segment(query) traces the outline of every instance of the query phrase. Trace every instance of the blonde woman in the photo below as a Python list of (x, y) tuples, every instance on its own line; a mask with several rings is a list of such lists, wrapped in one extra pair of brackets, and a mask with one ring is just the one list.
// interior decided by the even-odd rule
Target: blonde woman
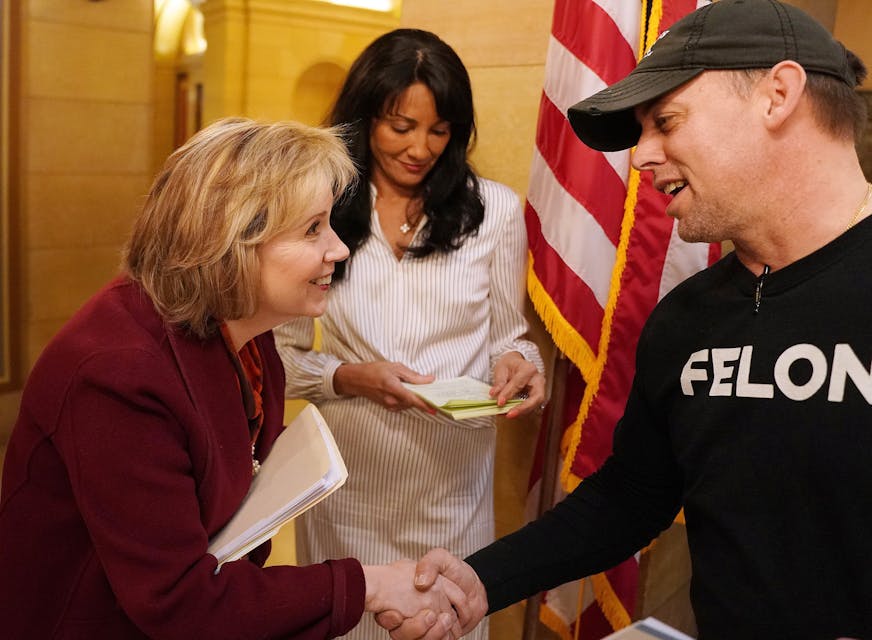
[[(409, 616), (422, 609), (435, 613), (450, 609), (442, 590), (415, 593), (410, 562), (364, 567), (354, 559), (331, 560), (317, 565), (261, 567), (269, 552), (268, 543), (215, 573), (216, 559), (207, 552), (208, 540), (226, 524), (246, 494), (258, 462), (264, 459), (282, 428), (284, 375), (270, 329), (296, 316), (316, 316), (324, 311), (334, 264), (349, 253), (329, 225), (334, 198), (354, 180), (355, 171), (342, 142), (330, 131), (295, 124), (226, 119), (205, 128), (169, 158), (149, 193), (126, 250), (123, 273), (90, 299), (46, 347), (26, 386), (5, 462), (0, 508), (0, 636), (11, 638), (330, 638), (347, 632), (365, 611), (400, 605)], [(430, 637), (445, 637), (453, 616), (442, 613)]]

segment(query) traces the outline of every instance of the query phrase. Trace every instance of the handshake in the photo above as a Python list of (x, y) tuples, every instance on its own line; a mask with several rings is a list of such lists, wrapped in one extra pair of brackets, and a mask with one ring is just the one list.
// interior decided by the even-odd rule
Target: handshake
[(412, 560), (401, 560), (388, 565), (363, 566), (366, 582), (365, 610), (375, 613), (376, 622), (388, 631), (392, 640), (454, 640), (469, 632), (481, 621), (488, 609), (486, 592), (476, 573), (468, 564), (443, 549), (436, 548), (430, 551), (418, 561), (417, 566)]

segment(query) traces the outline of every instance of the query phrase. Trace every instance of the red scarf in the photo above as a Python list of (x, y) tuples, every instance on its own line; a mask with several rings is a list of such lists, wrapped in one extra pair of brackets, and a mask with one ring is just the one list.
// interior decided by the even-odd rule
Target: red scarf
[(263, 371), (261, 355), (254, 340), (250, 340), (237, 352), (231, 338), (226, 324), (222, 323), (220, 327), (221, 333), (237, 374), (237, 381), (242, 397), (243, 404), (249, 423), (249, 427), (251, 438), (252, 452), (254, 456), (254, 448), (264, 420), (262, 403)]

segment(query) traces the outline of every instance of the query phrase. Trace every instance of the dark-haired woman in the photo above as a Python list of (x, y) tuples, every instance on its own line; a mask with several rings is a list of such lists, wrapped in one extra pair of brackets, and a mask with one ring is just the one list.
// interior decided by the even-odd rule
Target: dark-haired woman
[[(353, 64), (332, 113), (331, 122), (349, 127), (348, 146), (361, 171), (361, 187), (333, 209), (334, 226), (352, 255), (338, 270), (323, 322), (321, 351), (313, 351), (314, 322), (302, 319), (277, 330), (278, 346), (287, 371), (287, 397), (303, 397), (317, 404), (331, 426), (349, 469), (349, 479), (341, 494), (328, 499), (298, 523), (298, 555), (306, 562), (328, 557), (356, 556), (367, 562), (419, 556), (435, 545), (462, 556), (493, 540), (493, 467), (496, 432), (492, 417), (455, 421), (429, 411), (424, 403), (401, 385), (466, 375), (491, 382), (493, 394), (502, 400), (526, 392), (527, 401), (507, 414), (510, 419), (534, 409), (543, 401), (545, 382), (537, 346), (523, 337), (528, 329), (523, 313), (526, 235), (519, 199), (508, 187), (474, 175), (466, 156), (475, 127), (469, 75), (456, 53), (433, 33), (401, 28), (376, 39)], [(383, 638), (385, 632), (366, 619), (348, 638)]]

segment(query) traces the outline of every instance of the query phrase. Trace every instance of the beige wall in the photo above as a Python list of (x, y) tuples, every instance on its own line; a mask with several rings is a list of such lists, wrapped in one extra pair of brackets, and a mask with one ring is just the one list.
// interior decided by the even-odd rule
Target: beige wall
[(202, 5), (208, 46), (203, 63), (206, 92), (204, 115), (205, 123), (225, 115), (245, 115), (250, 117), (272, 119), (295, 119), (312, 124), (321, 122), (351, 62), (373, 38), (398, 25), (398, 16), (305, 0), (208, 0)]
[(836, 7), (840, 0), (782, 0), (787, 3), (799, 7), (814, 17), (831, 31), (833, 30), (835, 19)]
[[(861, 58), (872, 71), (872, 39), (869, 35), (872, 24), (872, 3), (867, 0), (839, 0), (836, 10), (833, 29), (836, 37)], [(869, 73), (862, 87), (865, 90), (872, 90), (872, 72)]]
[(323, 121), (352, 61), (372, 38), (398, 25), (398, 14), (367, 11), (308, 0), (206, 0), (199, 6), (204, 17), (204, 29), (208, 47), (201, 55), (184, 55), (180, 42), (175, 52), (167, 48), (157, 56), (155, 64), (154, 167), (155, 172), (175, 146), (175, 123), (178, 104), (176, 76), (182, 72), (188, 75), (187, 95), (180, 97), (188, 114), (185, 131), (188, 136), (195, 132), (196, 85), (201, 84), (203, 91), (201, 118), (203, 125), (225, 116), (244, 116), (267, 119), (292, 119), (316, 125)]
[[(20, 79), (17, 98), (11, 109), (18, 138), (17, 156), (11, 162), (18, 199), (13, 214), (16, 223), (12, 239), (18, 260), (11, 270), (16, 294), (12, 302), (20, 324), (17, 328), (23, 375), (28, 371), (48, 339), (90, 294), (117, 271), (119, 252), (139, 199), (148, 182), (151, 129), (151, 40), (152, 0), (95, 3), (64, 0), (18, 0), (15, 28), (21, 48), (11, 60)], [(0, 443), (7, 436), (18, 393), (0, 395)]]

